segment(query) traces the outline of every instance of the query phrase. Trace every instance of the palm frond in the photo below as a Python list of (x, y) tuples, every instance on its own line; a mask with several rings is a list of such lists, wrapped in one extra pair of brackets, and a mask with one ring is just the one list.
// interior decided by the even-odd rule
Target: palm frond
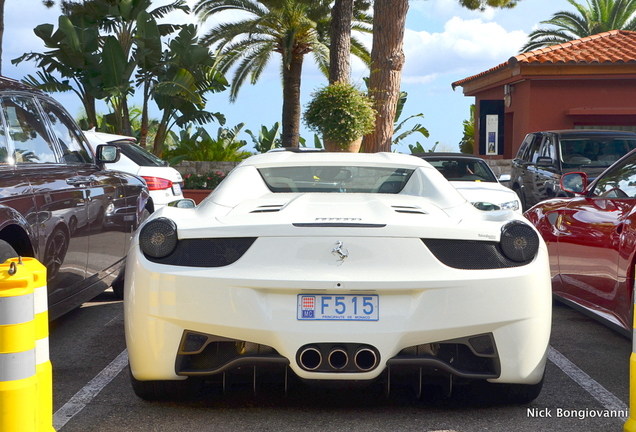
[(228, 10), (240, 10), (260, 16), (270, 12), (261, 2), (249, 0), (200, 0), (194, 7), (193, 12), (198, 15), (201, 21), (205, 21), (213, 15)]
[(576, 12), (566, 11), (560, 11), (556, 13), (549, 19), (540, 23), (551, 27), (540, 28), (530, 33), (528, 41), (521, 50), (525, 52), (572, 40), (589, 36), (602, 32), (613, 30), (636, 30), (636, 0), (587, 0), (585, 5), (573, 0), (567, 0), (574, 8)]
[(37, 78), (32, 75), (28, 75), (22, 79), (22, 82), (49, 93), (73, 91), (74, 89), (67, 80), (60, 81), (51, 74), (40, 71), (36, 73)]

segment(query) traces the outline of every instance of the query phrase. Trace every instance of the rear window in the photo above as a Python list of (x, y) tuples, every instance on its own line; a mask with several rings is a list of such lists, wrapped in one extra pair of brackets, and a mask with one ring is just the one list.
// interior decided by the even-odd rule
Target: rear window
[(485, 162), (477, 160), (439, 159), (431, 160), (423, 158), (428, 162), (450, 181), (469, 181), (492, 182), (498, 182), (492, 171)]
[(292, 166), (287, 167), (258, 168), (259, 172), (269, 189), (274, 193), (295, 192), (355, 193), (376, 193), (397, 194), (402, 190), (415, 169), (363, 166)]
[(121, 153), (130, 159), (135, 163), (140, 166), (151, 166), (162, 167), (167, 165), (167, 163), (158, 157), (144, 149), (140, 146), (135, 144), (120, 144), (119, 147), (121, 149)]
[(636, 147), (636, 139), (625, 137), (614, 138), (610, 137), (586, 138), (581, 137), (573, 139), (561, 139), (561, 158), (564, 168), (591, 167), (608, 167), (624, 155)]

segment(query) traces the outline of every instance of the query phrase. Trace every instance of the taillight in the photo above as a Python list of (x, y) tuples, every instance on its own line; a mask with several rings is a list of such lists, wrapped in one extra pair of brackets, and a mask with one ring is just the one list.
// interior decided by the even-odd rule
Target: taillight
[(169, 180), (161, 178), (155, 177), (149, 177), (143, 176), (142, 178), (145, 180), (149, 190), (162, 190), (167, 189), (172, 187), (173, 182)]

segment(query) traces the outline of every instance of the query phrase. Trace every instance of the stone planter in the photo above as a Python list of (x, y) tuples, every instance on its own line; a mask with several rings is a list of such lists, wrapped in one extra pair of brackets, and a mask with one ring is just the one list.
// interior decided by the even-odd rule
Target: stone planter
[(209, 189), (184, 189), (182, 190), (184, 198), (186, 198), (193, 199), (197, 205), (213, 191)]

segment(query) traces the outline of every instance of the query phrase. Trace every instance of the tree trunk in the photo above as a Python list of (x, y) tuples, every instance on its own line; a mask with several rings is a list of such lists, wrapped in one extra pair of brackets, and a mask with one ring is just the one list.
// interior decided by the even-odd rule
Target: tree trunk
[(123, 126), (122, 124), (124, 135), (128, 136), (132, 136), (133, 135), (132, 126), (130, 120), (130, 114), (127, 102), (127, 99), (125, 95), (122, 99), (122, 104)]
[(164, 144), (167, 136), (168, 130), (168, 124), (170, 120), (170, 109), (166, 108), (163, 113), (161, 121), (158, 126), (157, 131), (154, 142), (153, 148), (153, 152), (156, 156), (160, 157), (162, 156)]
[(149, 86), (147, 81), (144, 82), (143, 91), (142, 113), (141, 118), (141, 129), (140, 134), (139, 145), (146, 149), (147, 142), (148, 128), (149, 121), (148, 102), (150, 95)]
[(375, 0), (374, 6), (373, 31), (373, 40), (369, 84), (370, 95), (374, 100), (374, 106), (377, 111), (375, 132), (366, 136), (363, 141), (364, 152), (374, 152), (391, 151), (391, 145), (394, 128), (394, 119), (399, 96), (402, 70), (405, 58), (403, 50), (403, 43), (406, 17), (408, 9), (408, 0)]
[(299, 138), (301, 110), (300, 97), (301, 79), (303, 59), (303, 54), (298, 54), (294, 53), (288, 68), (283, 64), (283, 100), (282, 123), (282, 147), (299, 147)]
[(332, 16), (330, 34), (330, 59), (329, 80), (330, 84), (337, 82), (349, 82), (350, 78), (351, 27), (353, 15), (354, 0), (336, 0), (331, 13)]
[(86, 114), (88, 126), (88, 129), (98, 126), (97, 116), (95, 104), (95, 98), (91, 95), (87, 93), (81, 92), (76, 92), (80, 98), (84, 107)]

